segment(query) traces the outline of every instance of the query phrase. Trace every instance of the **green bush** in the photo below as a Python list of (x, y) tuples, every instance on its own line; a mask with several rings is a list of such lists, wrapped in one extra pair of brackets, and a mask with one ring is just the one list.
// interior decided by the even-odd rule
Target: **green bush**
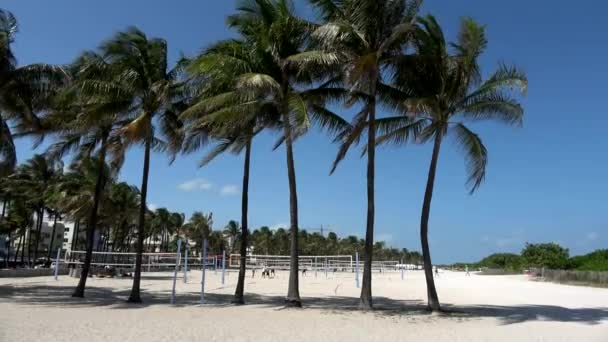
[(608, 271), (608, 249), (601, 249), (587, 254), (570, 258), (568, 265), (568, 269), (578, 270), (585, 271)]
[(569, 262), (569, 250), (555, 243), (549, 243), (533, 244), (527, 243), (521, 254), (525, 265), (529, 267), (545, 267), (551, 269), (565, 269)]

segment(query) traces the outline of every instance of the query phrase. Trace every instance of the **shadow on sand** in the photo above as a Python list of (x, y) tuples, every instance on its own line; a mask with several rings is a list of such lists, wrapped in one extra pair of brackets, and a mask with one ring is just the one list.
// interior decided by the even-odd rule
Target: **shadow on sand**
[[(131, 290), (127, 288), (118, 290), (112, 288), (93, 286), (86, 287), (86, 298), (72, 298), (71, 294), (74, 288), (70, 286), (49, 286), (43, 283), (30, 283), (25, 285), (13, 286), (0, 286), (0, 302), (10, 302), (19, 304), (55, 307), (107, 307), (111, 309), (140, 309), (155, 305), (169, 305), (170, 292), (150, 292), (142, 291), (143, 304), (130, 304), (125, 302)], [(434, 318), (455, 319), (459, 321), (481, 318), (495, 318), (505, 325), (533, 321), (577, 322), (583, 324), (594, 325), (608, 319), (608, 308), (571, 308), (549, 305), (519, 305), (509, 306), (487, 305), (458, 305), (442, 304), (445, 312), (439, 315), (433, 315)], [(430, 315), (423, 300), (397, 300), (384, 297), (374, 297), (374, 309), (371, 314), (385, 317), (408, 316), (413, 318)], [(314, 297), (303, 297), (304, 309), (320, 310), (329, 313), (344, 313), (358, 311), (358, 299), (352, 297), (335, 296), (322, 298)], [(266, 296), (250, 293), (245, 296), (246, 304), (277, 310), (284, 310), (284, 296)], [(210, 294), (205, 295), (206, 307), (215, 308), (230, 307), (232, 296), (227, 294)], [(185, 307), (199, 305), (200, 293), (178, 293), (176, 307)]]

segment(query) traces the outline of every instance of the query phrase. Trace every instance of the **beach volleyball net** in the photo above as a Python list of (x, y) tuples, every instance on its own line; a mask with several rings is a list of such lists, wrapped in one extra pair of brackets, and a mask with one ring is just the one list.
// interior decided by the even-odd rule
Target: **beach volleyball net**
[[(348, 271), (354, 267), (353, 257), (350, 255), (333, 255), (331, 256), (299, 256), (298, 261), (299, 269), (323, 269), (327, 268), (332, 269), (336, 269), (342, 271)], [(247, 268), (271, 268), (279, 270), (289, 270), (290, 266), (290, 256), (282, 255), (247, 255), (246, 260), (246, 264)], [(232, 254), (229, 256), (228, 263), (229, 267), (233, 268), (237, 268), (240, 266), (241, 260), (240, 254)]]
[[(173, 269), (177, 266), (182, 266), (187, 264), (189, 269), (200, 269), (204, 266), (208, 268), (216, 268), (220, 264), (221, 256), (208, 256), (205, 260), (199, 255), (187, 255), (183, 252), (179, 254), (174, 253), (142, 253), (142, 271), (146, 272), (156, 272), (169, 271)], [(111, 267), (125, 269), (133, 269), (135, 266), (137, 253), (131, 252), (94, 252), (92, 254), (91, 266), (100, 267)], [(78, 266), (84, 264), (86, 251), (73, 251), (67, 250), (62, 261), (62, 262), (69, 266)]]

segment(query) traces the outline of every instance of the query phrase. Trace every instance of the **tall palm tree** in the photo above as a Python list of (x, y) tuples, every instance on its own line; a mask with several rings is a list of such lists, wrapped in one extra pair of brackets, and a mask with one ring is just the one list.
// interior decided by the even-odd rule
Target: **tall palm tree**
[[(109, 93), (126, 94), (131, 98), (132, 108), (125, 117), (129, 121), (120, 130), (126, 145), (135, 144), (143, 144), (144, 154), (137, 242), (136, 243), (136, 260), (132, 290), (128, 302), (141, 303), (140, 290), (142, 256), (145, 233), (146, 201), (147, 197), (150, 156), (152, 148), (161, 151), (168, 149), (174, 153), (181, 148), (180, 123), (177, 117), (179, 107), (184, 98), (183, 88), (179, 79), (182, 69), (180, 64), (172, 70), (168, 69), (167, 52), (167, 41), (157, 38), (149, 38), (139, 29), (132, 27), (125, 31), (118, 33), (100, 47), (101, 53), (112, 67), (113, 82), (90, 82), (89, 86), (98, 91), (105, 91)], [(165, 142), (157, 134), (157, 130), (165, 137)]]
[(281, 136), (276, 146), (285, 145), (289, 189), (291, 242), (290, 243), (290, 271), (286, 301), (287, 306), (302, 307), (299, 293), (298, 266), (298, 212), (296, 178), (293, 147), (294, 140), (306, 132), (312, 120), (331, 131), (336, 131), (345, 124), (344, 120), (324, 107), (325, 93), (316, 91), (315, 85), (323, 84), (322, 74), (317, 70), (320, 64), (316, 59), (307, 58), (305, 47), (313, 27), (312, 24), (296, 16), (292, 0), (246, 0), (240, 2), (236, 13), (228, 18), (229, 26), (236, 29), (242, 38), (247, 41), (260, 64), (256, 69), (242, 75), (238, 78), (236, 90), (241, 94), (245, 94), (250, 102), (265, 104), (266, 112), (278, 113), (281, 121)]
[(54, 156), (62, 157), (71, 152), (76, 152), (76, 161), (95, 155), (97, 163), (95, 173), (96, 178), (92, 202), (87, 217), (86, 253), (79, 282), (72, 296), (77, 297), (83, 297), (92, 257), (95, 232), (97, 228), (99, 209), (102, 195), (109, 177), (106, 167), (107, 154), (111, 154), (111, 167), (114, 171), (118, 171), (124, 158), (123, 148), (120, 136), (116, 135), (116, 129), (120, 125), (119, 114), (130, 109), (131, 99), (123, 93), (110, 94), (106, 92), (98, 91), (89, 85), (98, 82), (113, 82), (110, 78), (112, 69), (103, 56), (91, 51), (82, 54), (71, 66), (72, 82), (67, 86), (56, 96), (52, 112), (44, 120), (53, 132), (57, 133), (58, 141), (50, 147), (48, 152)]
[(362, 102), (362, 109), (354, 118), (350, 127), (342, 132), (338, 138), (341, 143), (332, 171), (345, 156), (351, 145), (359, 141), (367, 130), (367, 212), (363, 279), (360, 300), (360, 308), (372, 309), (371, 271), (373, 250), (375, 208), (375, 162), (376, 126), (379, 120), (377, 112), (378, 106), (382, 105), (392, 110), (400, 107), (400, 102), (407, 96), (389, 83), (395, 70), (394, 66), (395, 58), (403, 53), (412, 34), (421, 0), (310, 0), (322, 17), (327, 23), (317, 28), (313, 35), (318, 50), (308, 52), (310, 57), (334, 65), (341, 75), (342, 85), (352, 93), (348, 103)]
[(239, 80), (255, 72), (263, 71), (264, 64), (251, 41), (233, 39), (219, 42), (206, 49), (203, 53), (193, 60), (189, 68), (200, 94), (194, 104), (181, 115), (187, 123), (187, 134), (183, 149), (189, 153), (212, 141), (216, 144), (201, 162), (200, 166), (205, 165), (221, 154), (227, 151), (237, 154), (245, 151), (241, 206), (242, 235), (240, 248), (241, 256), (237, 285), (233, 302), (239, 304), (243, 303), (244, 282), (246, 269), (246, 252), (248, 236), (248, 197), (250, 160), (253, 138), (265, 128), (280, 128), (280, 118), (271, 102), (265, 101), (256, 94), (252, 97), (248, 93), (239, 91)]
[(441, 310), (434, 282), (428, 238), (428, 223), (440, 148), (446, 136), (451, 135), (464, 153), (467, 165), (468, 181), (472, 193), (481, 185), (485, 177), (487, 161), (487, 150), (479, 136), (465, 126), (465, 122), (476, 122), (486, 120), (493, 120), (512, 125), (521, 125), (523, 121), (523, 108), (513, 96), (513, 90), (524, 92), (527, 87), (527, 76), (515, 67), (500, 66), (487, 80), (482, 81), (478, 58), (485, 50), (487, 43), (484, 28), (468, 17), (463, 19), (457, 41), (451, 44), (446, 42), (441, 28), (433, 16), (427, 16), (420, 19), (416, 31), (415, 44), (416, 54), (401, 58), (396, 82), (403, 91), (412, 96), (404, 101), (407, 109), (406, 115), (415, 117), (415, 123), (408, 117), (400, 127), (396, 127), (380, 138), (382, 142), (404, 143), (413, 136), (421, 143), (433, 140), (433, 149), (422, 208), (420, 233), (427, 288), (429, 310)]

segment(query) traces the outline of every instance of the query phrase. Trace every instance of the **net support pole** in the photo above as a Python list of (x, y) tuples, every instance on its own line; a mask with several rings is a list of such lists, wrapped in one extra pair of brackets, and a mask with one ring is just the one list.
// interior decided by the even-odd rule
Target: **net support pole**
[(54, 277), (54, 278), (57, 282), (58, 278), (58, 272), (59, 268), (60, 258), (61, 247), (59, 247), (57, 251), (57, 254), (55, 262)]
[(318, 264), (317, 257), (315, 257), (314, 262), (314, 268), (315, 274), (315, 278), (317, 278), (317, 272)]
[(177, 243), (177, 247), (176, 260), (173, 278), (172, 290), (171, 299), (171, 304), (175, 304), (175, 296), (176, 282), (179, 266), (179, 264), (181, 260), (181, 239), (178, 239)]
[(225, 264), (226, 255), (225, 251), (226, 250), (222, 251), (222, 268), (221, 279), (221, 283), (222, 287), (224, 286), (225, 282), (225, 268), (226, 262)]
[(183, 279), (183, 283), (187, 283), (188, 262), (188, 250), (187, 241), (184, 246), (185, 255), (184, 266)]
[(404, 271), (405, 271), (404, 267), (401, 267), (401, 280), (404, 280)]
[(200, 304), (204, 304), (205, 300), (204, 296), (205, 290), (205, 279), (206, 267), (207, 247), (207, 241), (205, 238), (203, 241), (203, 247), (201, 265), (202, 274), (201, 283), (201, 293)]
[(358, 252), (356, 252), (355, 261), (355, 278), (356, 288), (359, 288), (359, 257)]
[(328, 262), (326, 257), (324, 264), (324, 268), (326, 279), (328, 276)]

